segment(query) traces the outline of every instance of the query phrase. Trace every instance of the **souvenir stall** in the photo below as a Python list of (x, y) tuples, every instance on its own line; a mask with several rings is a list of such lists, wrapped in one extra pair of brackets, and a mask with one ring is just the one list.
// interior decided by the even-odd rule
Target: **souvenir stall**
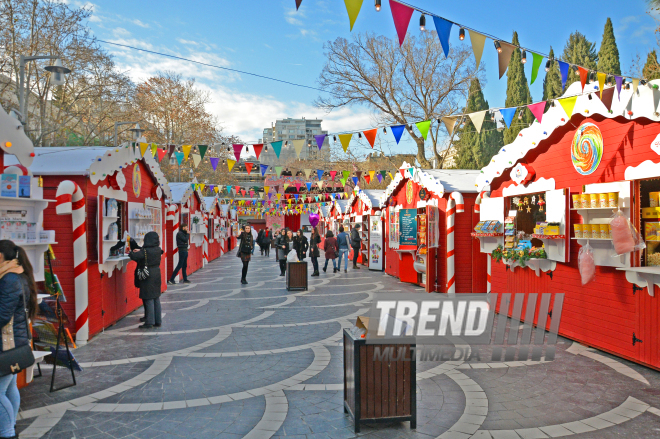
[(336, 237), (339, 232), (339, 226), (343, 225), (346, 232), (349, 232), (350, 220), (349, 215), (347, 215), (346, 210), (349, 205), (349, 200), (333, 200), (330, 210), (330, 216), (332, 219), (331, 223), (332, 225), (332, 231), (335, 236)]
[(168, 213), (167, 234), (173, 238), (168, 241), (167, 253), (168, 255), (167, 274), (169, 278), (178, 263), (178, 250), (176, 246), (176, 234), (183, 225), (188, 226), (190, 237), (190, 244), (187, 263), (187, 274), (189, 275), (202, 268), (204, 261), (204, 254), (203, 250), (205, 237), (207, 233), (207, 225), (204, 221), (204, 201), (196, 181), (189, 183), (170, 183), (172, 197), (169, 200)]
[[(51, 263), (65, 294), (70, 293), (62, 304), (64, 311), (72, 317), (70, 331), (76, 334), (77, 343), (83, 344), (93, 335), (110, 326), (142, 304), (134, 284), (134, 263), (127, 257), (128, 240), (135, 240), (140, 246), (146, 232), (155, 231), (161, 236), (161, 244), (164, 248), (168, 239), (163, 232), (164, 200), (170, 196), (169, 186), (156, 160), (148, 153), (142, 158), (139, 149), (128, 146), (116, 147), (59, 147), (35, 148), (35, 157), (30, 169), (34, 175), (42, 178), (44, 197), (58, 200), (54, 205), (47, 207), (44, 212), (44, 227), (57, 231), (58, 242), (53, 244), (56, 259)], [(165, 263), (162, 259), (162, 291), (166, 290)]]
[[(366, 266), (371, 270), (383, 271), (384, 267), (384, 257), (385, 255), (383, 234), (384, 228), (380, 205), (380, 199), (385, 192), (382, 190), (363, 190), (356, 186), (353, 194), (349, 200), (347, 208), (350, 219), (352, 225), (361, 224), (360, 235), (362, 239), (362, 246), (358, 259), (358, 263)], [(351, 250), (351, 258), (353, 251), (355, 250)]]
[(481, 250), (492, 255), (491, 269), (492, 291), (496, 293), (565, 293), (558, 334), (654, 368), (660, 369), (660, 345), (658, 333), (660, 284), (660, 232), (660, 115), (657, 111), (659, 80), (648, 83), (627, 84), (620, 89), (606, 88), (601, 95), (593, 84), (586, 84), (583, 94), (580, 82), (572, 84), (561, 99), (542, 116), (542, 120), (521, 131), (516, 141), (504, 147), (476, 179), (476, 187), (488, 190), (480, 204), (481, 221), (504, 223), (496, 236), (485, 238), (479, 237)]
[(381, 197), (380, 204), (386, 217), (385, 232), (387, 236), (385, 254), (385, 272), (403, 281), (424, 286), (427, 292), (459, 293), (486, 292), (486, 258), (472, 242), (470, 234), (477, 221), (472, 212), (478, 193), (474, 182), (480, 171), (466, 170), (425, 170), (411, 166), (404, 162), (401, 168)]
[(205, 237), (207, 249), (206, 248), (208, 262), (216, 259), (226, 252), (226, 218), (225, 218), (217, 197), (204, 197), (204, 201), (207, 211), (208, 220), (207, 229), (208, 233)]

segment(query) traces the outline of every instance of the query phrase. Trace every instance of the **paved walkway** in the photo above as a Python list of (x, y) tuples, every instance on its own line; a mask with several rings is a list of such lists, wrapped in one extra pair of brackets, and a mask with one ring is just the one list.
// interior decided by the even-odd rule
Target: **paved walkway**
[[(146, 331), (137, 330), (140, 309), (75, 353), (84, 368), (75, 387), (49, 394), (49, 369), (22, 392), (21, 438), (240, 438), (354, 438), (352, 421), (343, 411), (341, 328), (350, 327), (379, 291), (422, 291), (384, 274), (363, 269), (311, 278), (309, 292), (288, 293), (273, 257), (254, 256), (248, 276), (249, 286), (240, 286), (240, 260), (229, 253), (190, 277), (192, 284), (172, 287), (162, 297), (164, 317), (162, 329)], [(542, 363), (502, 363), (418, 362), (418, 429), (411, 431), (408, 423), (364, 426), (360, 436), (379, 438), (540, 438), (569, 436), (579, 438), (643, 438), (660, 437), (660, 373), (559, 338), (555, 362)], [(63, 373), (58, 378), (64, 383), (67, 376)]]

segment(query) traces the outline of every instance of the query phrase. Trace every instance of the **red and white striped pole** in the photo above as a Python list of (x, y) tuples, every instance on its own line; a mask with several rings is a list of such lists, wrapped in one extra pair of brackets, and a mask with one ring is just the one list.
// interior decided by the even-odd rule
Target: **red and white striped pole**
[[(208, 264), (208, 250), (209, 244), (208, 233), (208, 229), (204, 236), (203, 247), (203, 267)], [(208, 214), (204, 213), (203, 216), (203, 223), (207, 225), (208, 228), (208, 221), (209, 223), (208, 217), (209, 219)]]
[(178, 248), (176, 242), (176, 236), (178, 232), (179, 228), (179, 219), (178, 204), (169, 204), (167, 210), (167, 220), (173, 222), (172, 231), (173, 229), (172, 244), (172, 252), (171, 256), (173, 264), (172, 266), (174, 269), (178, 264)]
[(455, 254), (454, 241), (455, 219), (455, 214), (464, 212), (464, 203), (462, 194), (458, 192), (452, 192), (449, 196), (446, 213), (447, 257), (446, 273), (447, 279), (447, 294), (455, 294)]
[(73, 238), (74, 283), (75, 287), (75, 318), (76, 340), (78, 344), (85, 345), (89, 338), (88, 305), (89, 301), (88, 292), (88, 277), (86, 231), (85, 197), (80, 187), (72, 181), (66, 180), (59, 184), (56, 194), (56, 214), (61, 215), (71, 215), (72, 220)]

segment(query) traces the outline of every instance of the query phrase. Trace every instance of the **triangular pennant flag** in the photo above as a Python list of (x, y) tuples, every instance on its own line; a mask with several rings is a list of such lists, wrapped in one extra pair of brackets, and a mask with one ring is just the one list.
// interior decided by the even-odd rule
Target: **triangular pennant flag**
[(414, 167), (410, 167), (412, 168), (408, 168), (408, 171), (411, 177), (414, 177)]
[(220, 188), (217, 186), (216, 186), (212, 189), (214, 189), (214, 191), (216, 194), (219, 193)]
[(317, 172), (318, 179), (321, 180), (324, 173), (324, 171), (320, 169), (318, 169)]
[(365, 175), (365, 177), (364, 178), (367, 184), (370, 184), (371, 181), (371, 177), (369, 175)]
[(368, 141), (371, 147), (373, 148), (375, 143), (375, 141), (377, 134), (378, 129), (376, 128), (377, 129), (366, 130), (368, 131), (363, 131), (363, 133), (365, 137)]
[(475, 31), (468, 30), (475, 58), (476, 65), (476, 69), (478, 69), (483, 52), (486, 39), (486, 36)]
[(343, 187), (344, 185), (345, 187), (347, 179), (345, 177), (341, 177), (343, 178), (340, 178), (340, 181)]
[(301, 182), (296, 182), (295, 184), (297, 192), (300, 192), (300, 188), (302, 184)]
[(277, 177), (280, 177), (282, 172), (283, 167), (275, 167)]
[(167, 151), (164, 149), (158, 149), (157, 152), (158, 157), (158, 161), (161, 162), (163, 158), (167, 155)]
[(382, 171), (381, 169), (380, 174), (384, 179), (387, 174), (387, 171), (383, 170)]
[(569, 71), (569, 67), (570, 67), (568, 63), (562, 61), (558, 61), (560, 73), (561, 74), (562, 90), (566, 87), (565, 86), (568, 76)]
[(633, 92), (634, 94), (637, 93), (637, 90), (639, 83), (640, 80), (637, 78), (633, 78), (632, 80), (633, 88)]
[(283, 142), (282, 141), (278, 141), (276, 142), (272, 142), (271, 145), (278, 159), (280, 156)]
[(324, 182), (321, 180), (322, 181), (318, 181), (317, 184), (319, 188), (320, 189), (324, 188), (323, 187)]
[(357, 171), (355, 172), (358, 179), (358, 182), (362, 176), (363, 171), (362, 173), (362, 171)]
[(352, 177), (352, 179), (354, 183), (354, 185), (356, 185), (357, 186), (359, 181), (358, 177)]
[(511, 59), (513, 52), (517, 47), (505, 42), (501, 41), (499, 43), (502, 50), (498, 52), (499, 74), (499, 78), (501, 79), (507, 69)]
[(320, 151), (325, 141), (325, 139), (327, 136), (327, 134), (324, 134), (320, 135), (316, 135), (314, 136), (319, 149)]
[(228, 170), (230, 173), (232, 169), (236, 163), (236, 161), (235, 160), (227, 159)]
[(352, 31), (355, 22), (359, 14), (363, 1), (364, 0), (344, 0), (350, 23), (350, 30)]
[(170, 157), (173, 155), (176, 149), (176, 145), (168, 145), (167, 150)]
[(335, 177), (336, 177), (337, 171), (329, 171), (330, 176), (332, 181), (334, 181)]
[(531, 80), (530, 84), (534, 83), (537, 77), (539, 69), (542, 63), (543, 57), (544, 56), (532, 52), (533, 59), (531, 76)]
[(405, 125), (396, 125), (398, 126), (394, 126), (390, 127), (393, 134), (397, 143), (398, 144), (405, 129)]
[(188, 161), (188, 157), (191, 150), (191, 145), (183, 145), (181, 146), (184, 156), (184, 160)]
[(254, 190), (251, 189), (249, 192), (250, 193), (250, 197), (254, 197)]
[(149, 144), (148, 143), (140, 142), (139, 144), (141, 155), (141, 156), (145, 157), (144, 156), (149, 146)]
[(206, 185), (204, 184), (199, 184), (199, 189), (202, 193), (203, 192)]
[(584, 87), (586, 84), (588, 80), (589, 72), (588, 70), (580, 66), (578, 66), (578, 70), (580, 78), (580, 80), (582, 88), (582, 92), (584, 91)]
[(233, 144), (234, 155), (235, 155), (237, 161), (241, 160), (240, 159), (241, 153), (244, 145), (240, 144)]
[(264, 175), (265, 177), (265, 173), (268, 171), (269, 165), (263, 164), (260, 165), (260, 170), (263, 178)]
[(619, 101), (620, 99), (620, 93), (622, 86), (623, 82), (623, 78), (620, 76), (615, 76), (616, 90), (617, 88), (618, 96)]
[(294, 194), (294, 198), (295, 198), (297, 202), (299, 198), (299, 194)]
[(431, 122), (430, 120), (426, 120), (428, 121), (417, 122), (416, 125), (424, 139), (425, 139), (426, 141)]
[(290, 185), (288, 183), (284, 183), (283, 188), (284, 188), (284, 192), (286, 192), (286, 191)]
[(178, 151), (174, 153), (175, 156), (179, 166), (181, 165), (184, 158), (184, 154), (182, 152), (178, 152)]
[(609, 112), (610, 111), (611, 111), (612, 102), (615, 89), (613, 87), (609, 87), (604, 90), (601, 91), (601, 100)]
[(192, 156), (195, 169), (196, 169), (201, 161), (201, 156), (198, 154), (194, 154), (193, 152)]
[(369, 175), (371, 180), (373, 180), (375, 175), (375, 171), (369, 171)]
[(353, 133), (348, 133), (350, 134), (342, 134), (338, 135), (339, 138), (343, 148), (344, 152), (347, 152), (347, 149), (352, 138)]
[(305, 173), (307, 179), (309, 179), (310, 174), (311, 176), (312, 169), (304, 169), (304, 173)]
[(249, 162), (245, 162), (245, 165), (248, 175), (250, 175), (252, 168), (254, 164)]
[(516, 107), (511, 107), (513, 108), (504, 108), (499, 110), (499, 111), (503, 118), (506, 124), (507, 128), (510, 128), (511, 122), (514, 116), (517, 109)]
[(350, 171), (342, 171), (342, 174), (345, 179), (349, 179), (348, 178), (350, 175)]
[(244, 197), (246, 193), (246, 192), (243, 188), (240, 192)]
[(312, 183), (311, 182), (307, 182), (306, 185), (308, 193), (310, 190), (311, 192), (312, 187)]
[(259, 159), (259, 157), (262, 151), (264, 145), (262, 144), (254, 144), (253, 146), (253, 150), (254, 148), (256, 158)]
[(157, 155), (158, 145), (155, 143), (151, 143), (151, 153), (152, 157), (156, 157)]
[(201, 157), (203, 159), (208, 149), (208, 145), (199, 145), (197, 146)]
[(546, 103), (545, 101), (544, 101), (536, 103), (527, 105), (527, 106), (537, 120), (541, 123)]
[(599, 84), (599, 88), (601, 99), (602, 101), (602, 94), (604, 90), (607, 74), (598, 72), (597, 75), (598, 82)]
[(394, 180), (394, 178), (391, 172), (388, 172), (388, 174), (391, 180)]
[(563, 98), (558, 100), (568, 117), (570, 119), (573, 113), (573, 110), (576, 103), (577, 97), (578, 96), (572, 96), (574, 97)]
[(400, 44), (401, 45), (403, 44), (407, 31), (408, 26), (412, 16), (414, 9), (393, 0), (390, 0), (389, 3), (395, 26)]
[(302, 0), (295, 0), (296, 5), (296, 9), (297, 11), (300, 6), (302, 2)]
[(448, 57), (449, 47), (449, 41), (451, 29), (453, 23), (442, 18), (441, 17), (433, 16), (433, 18), (438, 37), (442, 46), (446, 58)]
[(270, 187), (268, 186), (264, 186), (264, 192), (265, 194), (269, 193)]
[(458, 116), (446, 116), (442, 118), (443, 123), (444, 123), (448, 133), (451, 136), (453, 134), (454, 128), (455, 123), (458, 118)]
[(477, 132), (480, 133), (485, 116), (488, 110), (484, 110), (482, 111), (469, 114), (469, 116)]
[(274, 188), (275, 192), (279, 192), (280, 187), (278, 186), (280, 185), (276, 185)]
[(300, 158), (300, 155), (305, 142), (305, 139), (298, 139), (292, 141), (297, 158)]
[(378, 180), (379, 183), (382, 183), (383, 177), (379, 172), (377, 175), (376, 173), (376, 176)]

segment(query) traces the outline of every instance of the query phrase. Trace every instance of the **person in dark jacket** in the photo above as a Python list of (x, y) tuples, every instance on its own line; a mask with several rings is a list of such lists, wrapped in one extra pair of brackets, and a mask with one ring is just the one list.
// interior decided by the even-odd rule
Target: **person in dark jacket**
[(248, 284), (246, 277), (248, 271), (248, 267), (254, 247), (254, 240), (253, 236), (251, 232), (251, 226), (244, 226), (244, 230), (240, 236), (240, 243), (238, 251), (243, 264), (241, 282), (241, 284)]
[[(29, 344), (28, 331), (29, 326), (27, 318), (32, 318), (36, 315), (37, 299), (37, 291), (34, 279), (32, 266), (24, 249), (15, 245), (11, 240), (0, 240), (0, 328), (2, 328), (2, 345), (0, 349), (4, 351)], [(0, 377), (0, 438), (16, 438), (15, 426), (20, 404), (20, 397), (15, 374), (11, 374)], [(26, 307), (24, 300), (28, 302)]]
[(176, 243), (179, 257), (177, 265), (168, 283), (174, 286), (176, 277), (180, 269), (182, 271), (183, 279), (183, 283), (192, 283), (187, 278), (187, 265), (189, 241), (188, 226), (183, 224), (176, 236)]
[(293, 247), (297, 254), (299, 262), (305, 260), (306, 253), (309, 247), (308, 239), (305, 237), (302, 229), (301, 228), (293, 239)]
[(320, 256), (319, 244), (321, 243), (321, 239), (318, 231), (316, 227), (314, 227), (312, 233), (310, 241), (310, 248), (309, 252), (312, 262), (314, 270), (313, 274), (310, 276), (319, 276), (319, 272), (318, 259)]
[(329, 230), (326, 234), (326, 237), (324, 245), (326, 262), (322, 271), (326, 272), (329, 260), (332, 260), (333, 266), (333, 273), (340, 271), (337, 269), (336, 260), (337, 254), (339, 251), (337, 240), (334, 236), (333, 232)]
[(286, 255), (282, 249), (281, 245), (280, 244), (281, 240), (286, 237), (286, 230), (287, 229), (283, 228), (277, 234), (275, 238), (276, 258), (276, 260), (279, 262), (282, 258), (286, 259)]
[(141, 249), (136, 249), (129, 253), (130, 259), (137, 262), (141, 269), (146, 267), (148, 271), (147, 278), (139, 281), (140, 289), (139, 297), (143, 300), (145, 308), (146, 320), (144, 324), (138, 327), (142, 329), (148, 329), (154, 327), (160, 327), (162, 322), (161, 317), (161, 306), (160, 302), (161, 288), (161, 279), (160, 264), (163, 251), (160, 247), (159, 235), (153, 231), (147, 233), (144, 238), (144, 243)]
[(263, 232), (262, 238), (261, 242), (263, 250), (263, 254), (265, 254), (265, 256), (269, 257), (269, 255), (272, 239), (272, 232), (266, 227)]
[(263, 238), (264, 233), (264, 229), (263, 229), (259, 231), (257, 236), (256, 243), (260, 248), (261, 255), (265, 254), (264, 253)]
[(280, 276), (285, 276), (287, 259), (286, 258), (288, 254), (291, 249), (291, 241), (287, 233), (287, 229), (283, 229), (277, 243), (277, 249), (280, 268), (281, 271)]
[(357, 265), (357, 261), (361, 250), (361, 246), (362, 240), (360, 234), (360, 230), (361, 226), (360, 224), (356, 224), (351, 231), (351, 246), (353, 250), (353, 269), (361, 269)]

